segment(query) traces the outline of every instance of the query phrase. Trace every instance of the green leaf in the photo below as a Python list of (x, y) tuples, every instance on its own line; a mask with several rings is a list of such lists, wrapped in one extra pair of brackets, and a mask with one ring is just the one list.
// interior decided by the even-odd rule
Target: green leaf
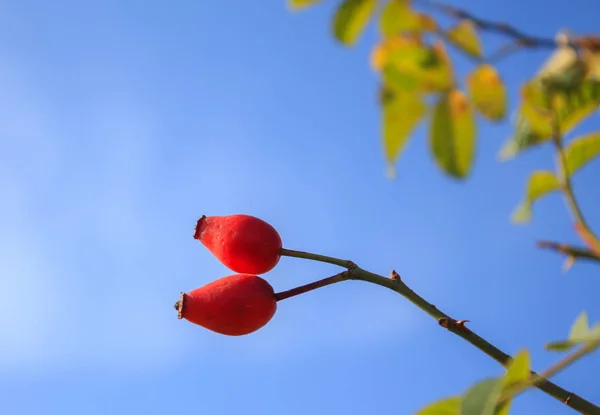
[(460, 415), (461, 397), (450, 397), (434, 403), (430, 404), (415, 414), (417, 415)]
[[(506, 373), (502, 379), (502, 392), (506, 392), (511, 387), (521, 382), (528, 380), (531, 374), (530, 356), (528, 350), (522, 350), (515, 356), (509, 365)], [(507, 415), (509, 414), (512, 402), (512, 397), (511, 399), (504, 401), (496, 411), (495, 415)]]
[(371, 55), (371, 65), (382, 72), (384, 84), (389, 87), (402, 92), (438, 92), (448, 90), (453, 84), (453, 73), (451, 63), (442, 42), (438, 42), (431, 45), (425, 45), (419, 36), (414, 34), (403, 34), (405, 35), (391, 37), (376, 46)]
[(454, 89), (449, 92), (440, 94), (440, 98), (434, 108), (430, 126), (430, 146), (436, 162), (443, 171), (456, 178), (465, 178), (471, 171), (475, 155), (476, 135), (476, 126), (474, 112), (467, 98), (460, 90)]
[(573, 324), (571, 328), (569, 336), (569, 340), (576, 342), (585, 341), (589, 337), (591, 333), (589, 325), (587, 312), (583, 310), (579, 315)]
[(507, 96), (506, 87), (495, 68), (488, 64), (481, 64), (467, 76), (466, 83), (469, 94), (477, 110), (486, 118), (492, 121), (500, 121), (505, 117), (507, 105)]
[(394, 36), (406, 31), (420, 32), (425, 31), (434, 31), (438, 26), (431, 16), (415, 12), (412, 8), (409, 0), (390, 0), (384, 7), (380, 19), (379, 26), (380, 30), (384, 37)]
[(584, 136), (573, 139), (565, 148), (565, 155), (567, 163), (567, 172), (571, 175), (585, 166), (589, 162), (600, 155), (600, 132), (595, 132)]
[(288, 0), (288, 7), (292, 10), (296, 11), (304, 9), (316, 4), (322, 1), (323, 0)]
[(373, 14), (378, 0), (344, 0), (338, 8), (335, 13), (332, 26), (334, 36), (344, 45), (354, 45), (368, 24)]
[(523, 114), (522, 108), (516, 115), (515, 130), (513, 135), (503, 146), (499, 152), (498, 157), (499, 161), (506, 161), (512, 159), (521, 152), (542, 142), (547, 140), (547, 137), (544, 137), (534, 131), (532, 125)]
[(587, 312), (584, 311), (580, 313), (571, 327), (568, 339), (564, 340), (551, 342), (546, 345), (547, 349), (555, 351), (566, 351), (579, 344), (590, 342), (600, 342), (600, 323), (596, 324), (592, 329), (589, 325)]
[(411, 134), (416, 127), (423, 119), (426, 113), (427, 108), (424, 99), (421, 95), (409, 93), (391, 93), (391, 95), (383, 105), (383, 121), (382, 125), (383, 133), (383, 145), (386, 158), (389, 163), (394, 163), (404, 148)]
[(532, 173), (527, 184), (525, 200), (519, 205), (512, 215), (512, 219), (513, 223), (525, 223), (531, 221), (532, 211), (532, 207), (535, 201), (544, 196), (561, 188), (560, 182), (556, 177), (553, 172), (545, 170), (539, 170)]
[(464, 395), (461, 407), (461, 415), (495, 415), (498, 400), (502, 391), (503, 383), (503, 377), (499, 378), (490, 378), (479, 382), (470, 388)]
[(504, 377), (503, 384), (505, 388), (509, 386), (520, 382), (525, 381), (530, 378), (531, 373), (531, 369), (530, 356), (528, 350), (522, 350), (517, 354), (508, 367), (507, 372)]
[(472, 21), (464, 19), (458, 23), (447, 31), (446, 35), (449, 41), (450, 41), (462, 50), (468, 54), (475, 57), (480, 58), (482, 57), (482, 47), (474, 25)]
[(568, 340), (567, 340), (563, 341), (558, 341), (550, 342), (546, 344), (546, 349), (552, 351), (556, 351), (561, 352), (569, 350), (577, 344), (573, 342)]
[(392, 36), (406, 30), (413, 30), (414, 27), (418, 27), (419, 19), (417, 15), (411, 8), (409, 0), (390, 0), (384, 7), (382, 11), (379, 23), (379, 27), (382, 34), (386, 37)]
[(586, 66), (584, 61), (580, 58), (575, 50), (568, 46), (558, 46), (551, 56), (544, 63), (534, 78), (541, 80), (545, 87), (551, 90), (569, 90), (578, 86), (584, 78), (586, 73)]
[(516, 119), (515, 131), (513, 135), (502, 148), (499, 155), (501, 160), (507, 160), (526, 150), (549, 140), (552, 136), (552, 117), (549, 108), (554, 108), (557, 114), (562, 136), (567, 134), (582, 121), (597, 111), (600, 106), (600, 82), (595, 80), (585, 80), (579, 86), (568, 91), (555, 92), (549, 96), (544, 86), (539, 80), (535, 80), (525, 85), (521, 90), (522, 100)]
[(583, 81), (575, 88), (559, 92), (549, 92), (541, 81), (535, 80), (525, 85), (522, 89), (522, 113), (531, 124), (534, 131), (545, 140), (549, 139), (552, 135), (552, 122), (553, 112), (557, 114), (562, 136), (567, 134), (583, 120), (592, 114), (600, 106), (600, 82), (594, 81)]

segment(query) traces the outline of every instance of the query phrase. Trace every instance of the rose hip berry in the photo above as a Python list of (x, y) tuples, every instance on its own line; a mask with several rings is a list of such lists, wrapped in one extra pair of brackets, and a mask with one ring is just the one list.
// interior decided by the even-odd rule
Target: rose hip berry
[(222, 263), (230, 269), (238, 273), (261, 274), (268, 272), (276, 266), (280, 258), (280, 250), (282, 246), (282, 241), (280, 236), (273, 226), (258, 218), (248, 215), (237, 214), (225, 216), (203, 216), (198, 220), (193, 238), (198, 240)]
[(220, 334), (238, 336), (249, 334), (261, 328), (271, 320), (277, 310), (277, 303), (272, 286), (265, 280), (256, 275), (248, 274), (234, 274), (217, 280), (187, 293), (181, 293), (180, 299), (175, 305), (179, 319), (184, 318), (193, 323)]

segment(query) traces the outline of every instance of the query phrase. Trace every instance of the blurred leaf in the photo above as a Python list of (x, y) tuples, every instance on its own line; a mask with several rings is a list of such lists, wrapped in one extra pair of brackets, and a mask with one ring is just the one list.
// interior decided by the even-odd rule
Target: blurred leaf
[(579, 87), (568, 92), (554, 93), (550, 96), (544, 92), (544, 87), (540, 82), (534, 80), (525, 85), (521, 90), (522, 100), (521, 105), (517, 114), (514, 134), (505, 144), (499, 154), (501, 160), (507, 160), (528, 149), (549, 140), (552, 136), (552, 113), (548, 108), (553, 108), (556, 112), (560, 126), (561, 134), (566, 135), (581, 122), (595, 112), (600, 107), (600, 82), (592, 80), (583, 81)]
[(461, 399), (460, 397), (450, 397), (434, 403), (430, 404), (416, 413), (416, 415), (460, 415)]
[(417, 94), (407, 93), (395, 93), (387, 101), (383, 103), (383, 145), (386, 158), (389, 163), (394, 163), (404, 148), (411, 134), (416, 127), (423, 119), (426, 113), (427, 108), (423, 97)]
[(546, 349), (552, 351), (562, 352), (567, 351), (580, 344), (585, 343), (595, 343), (595, 349), (600, 347), (600, 326), (596, 326), (592, 332), (593, 334), (585, 341), (564, 340), (551, 342), (546, 345)]
[(502, 391), (503, 382), (503, 378), (491, 378), (479, 382), (470, 388), (464, 395), (461, 407), (460, 415), (494, 415), (496, 412), (496, 408), (498, 400)]
[(468, 54), (475, 57), (480, 58), (482, 57), (482, 47), (475, 26), (472, 21), (464, 19), (458, 23), (447, 31), (446, 35), (449, 41), (450, 41), (462, 50)]
[(382, 11), (379, 24), (381, 33), (386, 37), (396, 35), (403, 31), (409, 31), (419, 27), (419, 19), (417, 14), (413, 11), (409, 0), (390, 0), (384, 7)]
[(468, 75), (466, 81), (467, 89), (476, 108), (483, 116), (492, 121), (500, 121), (505, 117), (507, 104), (507, 96), (506, 87), (495, 68), (488, 64), (481, 64), (473, 71)]
[(306, 8), (322, 1), (323, 0), (288, 0), (288, 5), (291, 10), (297, 11)]
[[(514, 385), (528, 380), (531, 374), (530, 357), (528, 350), (522, 350), (515, 356), (509, 365), (506, 373), (502, 380), (502, 388), (501, 392), (505, 392)], [(507, 415), (509, 414), (512, 402), (512, 398), (502, 403), (497, 409), (494, 415)]]
[(436, 29), (437, 25), (434, 19), (429, 15), (416, 12), (412, 8), (409, 0), (391, 0), (384, 6), (380, 20), (380, 30), (384, 37), (388, 37), (400, 34), (405, 31), (412, 31), (416, 32), (427, 31), (432, 31)]
[(436, 161), (443, 171), (456, 178), (464, 178), (470, 173), (474, 160), (476, 140), (476, 126), (474, 112), (467, 98), (460, 90), (455, 89), (448, 92), (440, 94), (440, 98), (434, 108), (430, 126), (430, 146)]
[(600, 323), (598, 323), (592, 328), (590, 328), (588, 318), (587, 312), (584, 311), (580, 313), (571, 327), (568, 339), (559, 341), (551, 342), (546, 345), (547, 349), (555, 351), (566, 351), (579, 344), (591, 342), (599, 342), (596, 347), (600, 346)]
[(583, 60), (579, 57), (574, 49), (568, 46), (559, 46), (553, 53), (544, 63), (534, 78), (541, 80), (545, 87), (554, 90), (569, 90), (578, 86), (584, 78), (586, 74), (586, 66)]
[(374, 47), (371, 56), (371, 64), (374, 69), (379, 71), (383, 70), (384, 66), (391, 64), (393, 60), (401, 61), (403, 59), (409, 62), (416, 59), (422, 59), (427, 48), (420, 37), (412, 33), (406, 33), (385, 39)]
[(546, 349), (552, 351), (556, 351), (561, 352), (569, 350), (577, 344), (573, 342), (568, 340), (567, 340), (563, 341), (558, 341), (550, 342), (546, 345)]
[(508, 415), (510, 412), (512, 401), (509, 400), (502, 403), (498, 405), (494, 413), (494, 415)]
[(583, 167), (589, 162), (600, 155), (600, 132), (595, 132), (584, 136), (573, 139), (565, 148), (565, 155), (567, 163), (567, 172), (571, 175)]
[(396, 90), (404, 92), (437, 92), (449, 89), (453, 83), (453, 72), (449, 58), (442, 43), (436, 43), (432, 45), (425, 45), (420, 36), (413, 33), (405, 33), (405, 34), (388, 38), (375, 47), (371, 56), (371, 64), (377, 70), (381, 70), (385, 85)]
[(553, 119), (553, 114), (551, 100), (541, 82), (537, 80), (533, 80), (522, 87), (521, 92), (522, 101), (521, 106), (521, 112), (526, 119), (530, 124), (534, 132), (544, 139), (550, 138), (553, 133), (552, 125)]
[(590, 335), (590, 329), (589, 325), (587, 312), (583, 310), (579, 315), (573, 324), (571, 328), (569, 336), (569, 340), (577, 342), (584, 340)]
[(451, 61), (443, 42), (439, 41), (433, 43), (430, 48), (432, 52), (432, 56), (422, 64), (422, 76), (421, 80), (422, 86), (424, 92), (445, 92), (454, 86), (454, 75)]
[(532, 125), (522, 113), (522, 109), (516, 113), (515, 129), (514, 133), (499, 151), (498, 158), (501, 161), (506, 161), (511, 159), (521, 152), (542, 142), (547, 140), (547, 138), (542, 136), (534, 131)]
[(369, 22), (374, 12), (378, 0), (344, 0), (336, 11), (333, 20), (333, 34), (339, 41), (345, 45), (351, 45), (355, 44)]
[(528, 350), (522, 350), (517, 354), (508, 367), (507, 372), (503, 379), (503, 386), (506, 387), (524, 381), (528, 380), (531, 374), (530, 356)]
[(534, 202), (538, 199), (548, 194), (561, 188), (560, 182), (556, 177), (553, 172), (545, 170), (539, 170), (532, 173), (527, 184), (526, 195), (525, 199), (513, 213), (512, 218), (513, 223), (524, 223), (531, 220), (532, 207)]

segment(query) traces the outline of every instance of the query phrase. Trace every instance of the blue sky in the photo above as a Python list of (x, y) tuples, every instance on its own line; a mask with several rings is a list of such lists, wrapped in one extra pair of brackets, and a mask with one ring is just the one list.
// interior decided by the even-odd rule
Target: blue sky
[[(534, 168), (553, 168), (551, 148), (536, 149), (509, 163), (497, 163), (496, 153), (510, 133), (510, 122), (494, 126), (479, 124), (478, 158), (472, 179), (460, 184), (440, 174), (427, 151), (426, 128), (419, 128), (398, 165), (398, 179), (387, 181), (379, 135), (380, 115), (376, 102), (377, 78), (367, 64), (376, 33), (373, 26), (355, 49), (342, 49), (328, 34), (333, 1), (299, 15), (288, 12), (283, 1), (266, 2), (261, 8), (250, 2), (138, 1), (5, 1), (0, 7), (0, 185), (3, 197), (0, 206), (0, 413), (30, 414), (161, 414), (184, 410), (217, 415), (243, 412), (255, 414), (410, 414), (435, 399), (463, 392), (473, 381), (503, 373), (495, 362), (443, 329), (402, 298), (379, 287), (352, 281), (284, 301), (270, 324), (252, 335), (237, 338), (221, 336), (178, 319), (172, 307), (179, 294), (231, 273), (191, 237), (198, 216), (249, 213), (271, 222), (280, 232), (286, 247), (348, 258), (381, 275), (395, 268), (412, 288), (452, 316), (472, 320), (471, 327), (509, 354), (530, 347), (535, 369), (544, 369), (559, 357), (542, 350), (546, 341), (562, 338), (579, 312), (585, 308), (594, 322), (600, 320), (598, 267), (578, 262), (568, 274), (561, 273), (562, 257), (535, 249), (538, 238), (577, 242), (562, 198), (555, 194), (537, 204), (532, 225), (515, 227), (508, 217), (522, 197), (526, 177)], [(497, 2), (453, 1), (483, 16), (509, 21), (533, 33), (550, 36), (565, 26), (582, 33), (598, 31), (599, 4), (591, 0), (571, 1)], [(265, 276), (279, 292), (337, 272), (335, 267), (286, 258)], [(556, 377), (557, 383), (599, 403), (600, 391), (593, 375), (600, 372), (600, 360), (596, 354)], [(574, 182), (578, 196), (591, 224), (600, 230), (598, 163), (583, 169)], [(498, 65), (516, 100), (516, 87), (534, 73), (547, 52), (528, 51)], [(536, 390), (516, 400), (513, 414), (569, 414), (571, 410)], [(597, 116), (579, 130), (600, 128)]]

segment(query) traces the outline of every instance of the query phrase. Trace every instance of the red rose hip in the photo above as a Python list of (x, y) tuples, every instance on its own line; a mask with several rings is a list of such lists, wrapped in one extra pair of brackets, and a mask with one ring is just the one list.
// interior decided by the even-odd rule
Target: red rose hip
[(280, 236), (273, 226), (258, 218), (248, 215), (237, 214), (225, 216), (203, 216), (198, 220), (193, 238), (198, 240), (225, 266), (237, 273), (264, 274), (274, 268), (279, 261), (282, 241)]
[(217, 280), (187, 293), (181, 293), (180, 299), (175, 305), (179, 319), (183, 318), (207, 329), (224, 335), (239, 336), (251, 333), (261, 328), (271, 320), (277, 310), (277, 303), (272, 286), (265, 280), (256, 275), (248, 274), (235, 274)]

